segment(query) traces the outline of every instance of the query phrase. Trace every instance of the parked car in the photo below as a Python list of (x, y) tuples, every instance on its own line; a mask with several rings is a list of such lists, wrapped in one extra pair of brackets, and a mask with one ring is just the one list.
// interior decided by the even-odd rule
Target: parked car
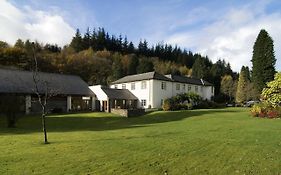
[(235, 103), (226, 103), (226, 107), (234, 107), (235, 105)]
[(249, 101), (245, 103), (244, 107), (251, 107), (255, 104), (260, 102), (259, 101), (255, 101), (251, 100), (253, 101)]

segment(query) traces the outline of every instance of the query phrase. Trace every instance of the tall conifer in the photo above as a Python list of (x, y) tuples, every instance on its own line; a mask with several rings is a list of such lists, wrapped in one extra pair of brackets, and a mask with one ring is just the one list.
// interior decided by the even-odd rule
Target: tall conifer
[(266, 30), (262, 29), (259, 34), (255, 42), (253, 49), (253, 56), (251, 62), (252, 60), (253, 65), (252, 72), (253, 82), (255, 87), (259, 94), (262, 90), (266, 85), (266, 83), (273, 80), (274, 79), (275, 69), (275, 65), (276, 61), (274, 53), (274, 46), (272, 38), (271, 38)]

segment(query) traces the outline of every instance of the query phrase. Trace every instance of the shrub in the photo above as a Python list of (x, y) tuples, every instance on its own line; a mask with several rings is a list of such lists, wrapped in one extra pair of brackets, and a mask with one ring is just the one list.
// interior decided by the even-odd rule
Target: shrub
[(163, 106), (162, 106), (164, 111), (168, 111), (181, 110), (197, 108), (208, 108), (217, 107), (217, 104), (213, 102), (206, 100), (203, 101), (201, 97), (198, 94), (190, 92), (190, 93), (179, 94), (173, 97), (169, 98), (165, 100)]
[(164, 111), (172, 111), (174, 108), (174, 100), (171, 98), (164, 100), (164, 103), (162, 107)]
[(261, 108), (260, 104), (255, 104), (257, 105), (254, 105), (250, 111), (252, 116), (254, 117), (258, 117), (261, 112), (262, 112), (262, 108)]
[(280, 106), (281, 106), (281, 76), (281, 72), (275, 74), (275, 77), (273, 81), (267, 83), (267, 87), (263, 89), (262, 93), (262, 97), (264, 101), (271, 104), (274, 108)]
[(198, 109), (208, 109), (217, 108), (220, 106), (215, 102), (207, 100), (202, 100), (202, 102), (201, 100), (197, 106), (194, 106)]
[(276, 107), (271, 106), (269, 103), (263, 102), (264, 103), (256, 104), (254, 105), (250, 111), (252, 116), (256, 117), (267, 118), (280, 118), (281, 116), (281, 108), (280, 106)]

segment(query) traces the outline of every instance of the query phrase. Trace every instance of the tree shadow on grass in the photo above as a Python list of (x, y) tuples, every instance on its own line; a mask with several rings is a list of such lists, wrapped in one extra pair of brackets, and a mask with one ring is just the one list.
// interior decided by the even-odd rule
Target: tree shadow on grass
[[(238, 112), (242, 112), (238, 110), (224, 109), (214, 109), (212, 110), (200, 110), (180, 111), (166, 112), (162, 111), (149, 113), (143, 116), (131, 118), (127, 118), (106, 113), (98, 113), (78, 114), (60, 115), (48, 116), (46, 119), (47, 128), (48, 132), (60, 132), (83, 131), (99, 131), (114, 130), (130, 128), (148, 127), (154, 124), (178, 121), (191, 117), (196, 117), (201, 116), (207, 114), (217, 113)], [(31, 116), (29, 117), (23, 117), (19, 120), (16, 128), (4, 128), (0, 124), (0, 135), (11, 134), (24, 134), (28, 133), (41, 132), (41, 118), (38, 116)]]

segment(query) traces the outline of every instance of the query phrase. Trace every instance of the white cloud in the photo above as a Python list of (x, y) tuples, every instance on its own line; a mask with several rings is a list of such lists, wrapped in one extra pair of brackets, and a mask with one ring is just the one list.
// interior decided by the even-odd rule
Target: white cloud
[(194, 51), (207, 55), (214, 61), (220, 58), (222, 58), (231, 63), (232, 68), (236, 71), (239, 71), (242, 65), (246, 65), (251, 67), (252, 48), (260, 29), (266, 29), (274, 40), (275, 50), (277, 61), (277, 69), (281, 70), (281, 64), (280, 60), (281, 54), (281, 37), (280, 33), (281, 29), (281, 13), (265, 14), (263, 8), (252, 8), (248, 5), (243, 8), (237, 9), (230, 9), (223, 17), (219, 17), (212, 23), (200, 29), (178, 33), (175, 34), (166, 38), (166, 42), (173, 44), (177, 44), (183, 47), (195, 49)]
[(64, 20), (61, 16), (48, 12), (31, 9), (31, 8), (27, 6), (22, 9), (17, 8), (12, 4), (6, 0), (0, 0), (0, 25), (1, 23), (0, 32), (0, 40), (3, 40), (13, 45), (18, 38), (25, 39), (37, 40), (39, 42), (57, 44), (60, 46), (62, 46), (70, 42), (71, 39), (75, 32), (75, 30), (67, 23)]

